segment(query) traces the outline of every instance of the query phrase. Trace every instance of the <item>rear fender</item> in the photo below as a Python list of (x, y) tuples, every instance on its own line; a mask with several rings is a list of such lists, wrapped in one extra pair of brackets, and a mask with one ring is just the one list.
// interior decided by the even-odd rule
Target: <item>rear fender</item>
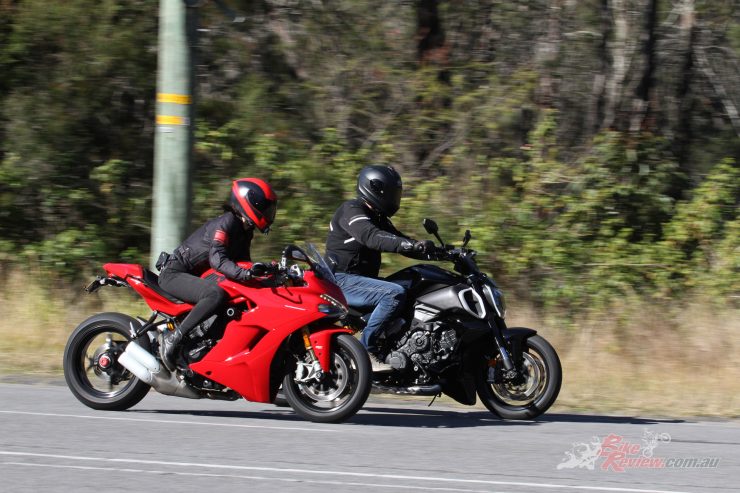
[(321, 328), (311, 333), (309, 338), (315, 354), (324, 372), (329, 372), (331, 363), (331, 340), (334, 335), (341, 333), (346, 333), (351, 335), (353, 333), (351, 329), (332, 326), (331, 327)]
[(139, 278), (143, 278), (143, 267), (138, 264), (107, 263), (102, 266), (109, 276), (115, 276), (122, 279), (125, 279), (130, 276)]

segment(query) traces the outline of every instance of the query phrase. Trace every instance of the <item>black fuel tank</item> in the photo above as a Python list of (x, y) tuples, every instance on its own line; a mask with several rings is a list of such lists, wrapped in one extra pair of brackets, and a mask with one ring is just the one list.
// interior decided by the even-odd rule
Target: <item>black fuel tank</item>
[(449, 286), (457, 285), (465, 282), (464, 278), (459, 275), (431, 264), (419, 264), (401, 270), (387, 277), (385, 280), (400, 284), (407, 288), (411, 296), (417, 296)]

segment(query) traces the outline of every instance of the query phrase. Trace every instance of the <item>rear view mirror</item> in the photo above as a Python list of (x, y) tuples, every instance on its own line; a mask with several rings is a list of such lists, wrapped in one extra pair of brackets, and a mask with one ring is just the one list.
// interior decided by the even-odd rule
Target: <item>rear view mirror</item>
[(468, 243), (472, 237), (470, 230), (466, 230), (464, 235), (462, 247), (465, 247)]
[(434, 220), (426, 218), (423, 221), (423, 225), (425, 229), (428, 234), (436, 235), (438, 232), (438, 226), (437, 224)]
[(288, 260), (298, 261), (303, 262), (307, 262), (308, 258), (306, 254), (298, 247), (294, 245), (287, 245), (283, 251), (283, 257)]
[(427, 233), (435, 236), (442, 246), (444, 246), (444, 243), (438, 233), (438, 226), (435, 221), (431, 219), (425, 218), (422, 223)]

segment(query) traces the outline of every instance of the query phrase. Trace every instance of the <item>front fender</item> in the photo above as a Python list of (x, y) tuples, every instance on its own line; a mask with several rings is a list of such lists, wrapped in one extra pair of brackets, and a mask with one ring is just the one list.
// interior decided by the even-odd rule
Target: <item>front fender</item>
[(344, 333), (352, 334), (353, 330), (346, 328), (342, 328), (334, 326), (316, 329), (311, 333), (309, 338), (315, 354), (321, 366), (323, 372), (330, 372), (331, 344), (331, 339), (335, 334)]
[(512, 359), (518, 364), (522, 359), (522, 353), (525, 342), (528, 338), (537, 334), (536, 330), (530, 328), (520, 327), (506, 328), (501, 333), (508, 344), (511, 352)]

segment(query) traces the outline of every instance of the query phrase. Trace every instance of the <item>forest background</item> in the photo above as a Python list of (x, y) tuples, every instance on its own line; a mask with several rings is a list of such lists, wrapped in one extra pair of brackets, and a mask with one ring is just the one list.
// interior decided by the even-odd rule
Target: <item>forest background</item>
[[(323, 245), (330, 217), (341, 202), (352, 197), (358, 169), (369, 163), (389, 163), (402, 173), (406, 192), (395, 225), (414, 237), (423, 238), (422, 217), (434, 217), (446, 242), (457, 242), (469, 228), (481, 263), (508, 293), (509, 323), (533, 326), (554, 343), (563, 360), (565, 376), (559, 407), (583, 410), (736, 416), (740, 407), (740, 56), (740, 3), (736, 0), (417, 0), (411, 1), (233, 0), (225, 2), (247, 20), (234, 25), (210, 2), (201, 2), (196, 71), (196, 105), (192, 228), (218, 213), (232, 178), (254, 175), (269, 180), (280, 194), (279, 213), (272, 234), (254, 240), (255, 258), (276, 259), (284, 244), (309, 240)], [(80, 288), (108, 261), (147, 263), (149, 253), (156, 83), (158, 2), (129, 0), (0, 0), (0, 374), (58, 375), (64, 341), (75, 325), (97, 310), (122, 309), (145, 315), (147, 307), (119, 291), (86, 296)], [(383, 273), (410, 264), (398, 256), (386, 255)]]

